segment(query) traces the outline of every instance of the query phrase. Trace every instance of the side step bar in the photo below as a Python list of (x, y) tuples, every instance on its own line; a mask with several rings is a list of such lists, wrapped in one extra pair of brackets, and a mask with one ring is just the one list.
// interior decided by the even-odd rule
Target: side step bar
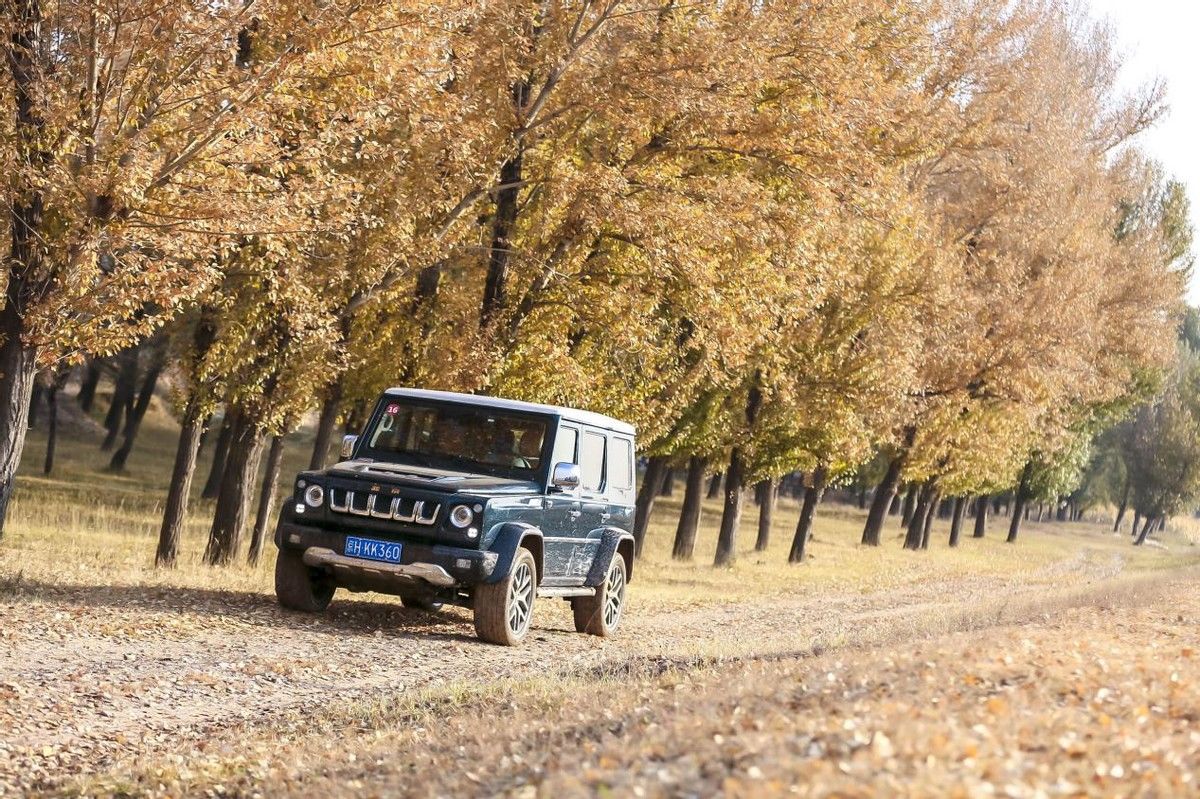
[(537, 589), (537, 596), (541, 598), (567, 598), (589, 596), (594, 596), (596, 592), (595, 587), (566, 587), (544, 586)]

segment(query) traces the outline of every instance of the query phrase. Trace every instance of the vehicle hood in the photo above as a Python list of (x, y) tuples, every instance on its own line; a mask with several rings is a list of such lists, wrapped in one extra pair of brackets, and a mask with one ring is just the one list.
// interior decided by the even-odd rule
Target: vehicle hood
[(334, 477), (354, 478), (393, 485), (403, 485), (444, 492), (458, 492), (474, 494), (527, 494), (538, 493), (540, 487), (536, 482), (483, 474), (458, 472), (435, 468), (365, 460), (352, 460), (337, 463), (326, 470), (327, 474)]

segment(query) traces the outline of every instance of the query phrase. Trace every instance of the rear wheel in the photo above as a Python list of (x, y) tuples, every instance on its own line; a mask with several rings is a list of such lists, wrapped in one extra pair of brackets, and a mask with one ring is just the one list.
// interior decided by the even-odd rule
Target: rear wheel
[(528, 549), (521, 547), (517, 552), (508, 575), (498, 582), (479, 585), (475, 588), (473, 602), (474, 625), (478, 636), (484, 641), (509, 646), (519, 644), (525, 637), (529, 630), (536, 591), (536, 563), (533, 555)]
[(275, 590), (280, 605), (289, 609), (312, 613), (322, 612), (329, 606), (337, 586), (327, 574), (312, 569), (304, 563), (302, 553), (291, 549), (280, 549), (277, 556), (275, 571)]
[(576, 631), (603, 637), (609, 637), (616, 633), (624, 610), (627, 579), (625, 559), (621, 554), (615, 552), (604, 582), (593, 596), (575, 598), (571, 600)]

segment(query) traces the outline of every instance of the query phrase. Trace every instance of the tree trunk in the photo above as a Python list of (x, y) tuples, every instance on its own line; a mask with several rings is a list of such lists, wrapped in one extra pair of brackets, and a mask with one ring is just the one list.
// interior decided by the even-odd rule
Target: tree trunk
[[(480, 310), (480, 328), (486, 330), (504, 309), (507, 299), (508, 270), (513, 244), (510, 238), (516, 226), (520, 208), (519, 204), (523, 167), (524, 146), (518, 141), (515, 153), (501, 165), (492, 223), (491, 238), (483, 298)], [(530, 85), (529, 80), (517, 80), (512, 87), (512, 100), (519, 117), (529, 101)]]
[(731, 450), (729, 465), (724, 478), (724, 503), (716, 552), (713, 565), (718, 567), (732, 564), (736, 558), (737, 535), (742, 509), (742, 485), (744, 477), (744, 464), (741, 448), (735, 445)]
[(907, 528), (911, 523), (913, 515), (916, 509), (919, 495), (919, 487), (916, 483), (908, 486), (903, 502), (900, 522), (902, 527)]
[(668, 467), (663, 476), (659, 492), (659, 496), (666, 497), (672, 497), (673, 493), (675, 478), (675, 469)]
[(949, 547), (956, 548), (959, 544), (961, 529), (968, 501), (967, 497), (959, 496), (954, 498), (954, 503), (953, 507), (949, 540)]
[(1143, 545), (1157, 521), (1157, 517), (1151, 515), (1147, 515), (1141, 529), (1135, 542), (1135, 546)]
[(329, 453), (344, 392), (344, 381), (341, 375), (327, 387), (318, 420), (312, 454), (309, 465), (309, 470), (318, 470), (324, 467)]
[(47, 405), (47, 421), (48, 425), (46, 450), (43, 468), (43, 474), (49, 476), (53, 470), (57, 443), (58, 425), (58, 406), (57, 401), (59, 392), (63, 384), (62, 379), (65, 373), (61, 376), (55, 376), (46, 390), (45, 394)]
[(211, 565), (228, 565), (241, 545), (246, 524), (250, 487), (256, 475), (263, 442), (261, 431), (257, 424), (239, 412), (230, 441), (228, 455), (223, 473), (208, 542), (204, 555), (204, 561)]
[(882, 481), (876, 489), (874, 494), (861, 540), (861, 544), (871, 546), (880, 546), (883, 524), (886, 514), (893, 505), (896, 498), (900, 475), (907, 455), (902, 453), (892, 459)]
[(1126, 477), (1122, 490), (1115, 521), (1113, 527), (1113, 534), (1119, 533), (1122, 523), (1127, 511), (1131, 488), (1129, 478)]
[(708, 462), (706, 458), (692, 456), (689, 461), (684, 498), (673, 545), (672, 556), (675, 560), (689, 561), (693, 558), (696, 539), (701, 513), (705, 479)]
[(902, 499), (893, 489), (893, 494), (888, 508), (887, 515), (895, 516), (900, 514), (901, 511)]
[(155, 560), (156, 566), (173, 567), (176, 563), (182, 531), (186, 518), (190, 495), (204, 423), (200, 417), (199, 402), (193, 398), (186, 406), (179, 436), (172, 474), (167, 496)]
[(77, 400), (82, 410), (86, 413), (90, 413), (93, 407), (96, 392), (102, 372), (101, 365), (101, 359), (93, 357), (88, 359), (80, 384)]
[(797, 525), (789, 554), (788, 563), (802, 563), (806, 558), (806, 546), (810, 538), (816, 506), (819, 504), (827, 483), (828, 469), (823, 465), (819, 465), (814, 471), (812, 477), (812, 485), (806, 489)]
[(113, 447), (121, 431), (122, 423), (132, 412), (135, 400), (138, 364), (138, 347), (129, 347), (118, 354), (118, 371), (111, 403), (104, 421), (107, 432), (101, 446), (101, 451), (108, 451)]
[(935, 519), (939, 517), (941, 499), (941, 495), (940, 491), (935, 491), (929, 503), (923, 524), (920, 548), (926, 551), (929, 547), (932, 524)]
[(46, 388), (42, 381), (35, 374), (34, 385), (31, 392), (30, 407), (28, 415), (27, 425), (29, 429), (33, 429), (37, 427), (40, 408), (46, 393)]
[(1167, 516), (1163, 515), (1159, 517), (1159, 521), (1157, 529), (1157, 532), (1165, 532), (1166, 528), (1167, 520)]
[(123, 471), (132, 450), (142, 422), (147, 411), (163, 367), (164, 363), (160, 358), (156, 358), (149, 368), (145, 376), (132, 411), (126, 416), (123, 442), (120, 448), (114, 452), (109, 465), (110, 470), (116, 472)]
[(1131, 536), (1137, 536), (1139, 532), (1139, 525), (1141, 520), (1141, 516), (1140, 511), (1135, 509), (1132, 528), (1131, 532)]
[(260, 558), (266, 535), (267, 528), (273, 515), (275, 496), (281, 469), (283, 450), (283, 436), (274, 435), (268, 453), (267, 463), (260, 489), (259, 502), (252, 534), (248, 558), (249, 565), (256, 566)]
[(231, 438), (236, 422), (237, 411), (227, 405), (223, 418), (222, 424), (214, 447), (213, 456), (207, 479), (201, 493), (201, 497), (205, 499), (216, 498), (220, 490), (223, 475), (226, 465)]
[(925, 527), (926, 516), (932, 512), (931, 501), (933, 494), (933, 484), (928, 482), (919, 488), (917, 498), (914, 504), (914, 508), (910, 517), (903, 546), (905, 549), (916, 550), (920, 549)]
[(759, 506), (758, 531), (754, 550), (760, 552), (766, 550), (769, 544), (776, 494), (775, 482), (769, 479), (759, 482), (757, 489), (759, 493)]
[(707, 499), (712, 500), (717, 499), (721, 494), (723, 475), (719, 472), (712, 475), (709, 482), (706, 495)]
[(656, 455), (649, 458), (640, 489), (636, 499), (633, 532), (635, 544), (635, 553), (640, 555), (655, 503), (666, 475), (669, 460), (668, 456)]
[(986, 495), (982, 495), (976, 499), (976, 513), (974, 522), (973, 537), (979, 539), (985, 538), (990, 498)]
[(1021, 479), (1014, 494), (1013, 505), (1009, 530), (1006, 543), (1014, 543), (1017, 539), (1021, 524), (1025, 514), (1029, 497), (1029, 482), (1032, 472), (1032, 464), (1027, 464), (1022, 473)]
[[(0, 416), (0, 537), (2, 537), (9, 503), (13, 492), (15, 476), (22, 455), (28, 428), (28, 415), (36, 372), (37, 350), (24, 342), (25, 324), (22, 316), (25, 299), (24, 282), (16, 265), (21, 262), (14, 258), (4, 306), (0, 313)], [(40, 199), (34, 208), (16, 206), (13, 210), (13, 251), (15, 256), (22, 248), (39, 249), (30, 241), (19, 243), (22, 236), (31, 238), (37, 235), (32, 231), (20, 232), (28, 226), (40, 225)]]

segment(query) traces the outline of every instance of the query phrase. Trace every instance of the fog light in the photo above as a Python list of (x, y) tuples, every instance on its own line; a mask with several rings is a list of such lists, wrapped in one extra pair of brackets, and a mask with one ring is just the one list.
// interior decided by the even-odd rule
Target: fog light
[(478, 529), (472, 528), (467, 531), (467, 536), (469, 539), (473, 539), (477, 538), (478, 534)]
[(466, 505), (458, 505), (451, 510), (450, 519), (453, 525), (459, 528), (466, 528), (471, 525), (474, 518), (474, 514), (471, 508)]
[(312, 484), (304, 491), (304, 499), (306, 504), (314, 508), (320, 507), (323, 503), (324, 497), (324, 490), (319, 484)]
[(304, 514), (306, 506), (302, 503), (297, 503), (295, 507), (295, 512), (299, 514)]
[(460, 569), (469, 569), (471, 566), (471, 560), (463, 558), (458, 558), (455, 562), (455, 566)]

